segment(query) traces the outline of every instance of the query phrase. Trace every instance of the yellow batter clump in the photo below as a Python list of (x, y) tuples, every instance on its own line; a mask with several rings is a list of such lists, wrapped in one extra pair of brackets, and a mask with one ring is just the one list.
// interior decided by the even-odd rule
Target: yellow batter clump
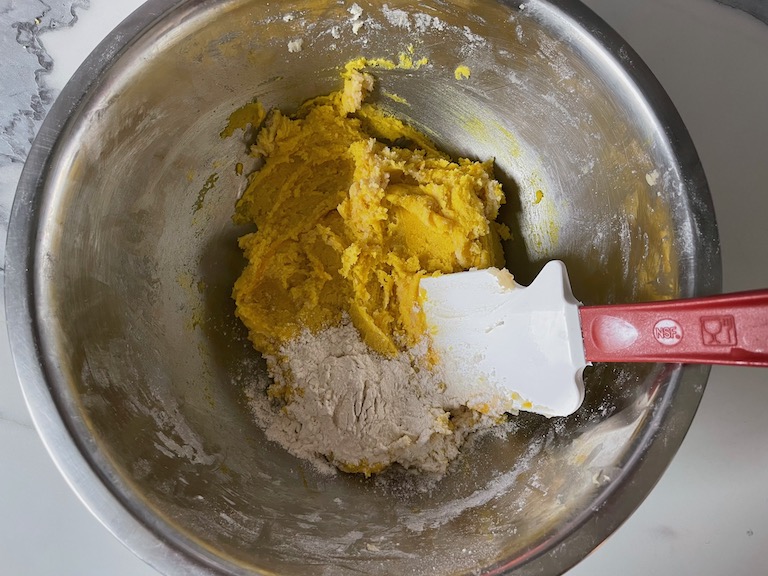
[(239, 239), (249, 263), (233, 288), (238, 312), (258, 350), (271, 355), (306, 328), (314, 332), (339, 323), (346, 312), (366, 343), (377, 352), (391, 356), (416, 344), (425, 334), (426, 323), (419, 305), (418, 280), (424, 275), (503, 265), (500, 237), (509, 231), (494, 222), (504, 198), (500, 184), (493, 178), (493, 162), (453, 161), (422, 134), (364, 100), (373, 87), (373, 77), (363, 70), (387, 61), (359, 59), (346, 65), (343, 90), (305, 102), (292, 117), (272, 109), (258, 135), (252, 152), (265, 160), (262, 168), (252, 175), (246, 191), (236, 206), (235, 222), (256, 224), (256, 231)]

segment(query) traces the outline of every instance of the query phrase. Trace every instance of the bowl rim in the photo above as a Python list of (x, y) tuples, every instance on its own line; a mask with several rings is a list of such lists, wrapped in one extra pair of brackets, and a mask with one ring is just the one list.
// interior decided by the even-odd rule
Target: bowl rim
[[(128, 49), (162, 23), (162, 29), (172, 28), (174, 22), (208, 4), (210, 0), (148, 0), (108, 34), (74, 74), (52, 106), (35, 139), (23, 169), (12, 208), (6, 245), (5, 296), (7, 323), (12, 354), (23, 393), (35, 427), (54, 463), (78, 497), (97, 519), (133, 553), (162, 573), (198, 575), (228, 574), (253, 574), (245, 568), (224, 560), (185, 536), (169, 533), (170, 527), (141, 513), (109, 484), (110, 479), (87, 455), (51, 389), (45, 363), (52, 361), (46, 356), (36, 315), (35, 293), (37, 245), (47, 171), (56, 155), (57, 145), (80, 106), (98, 88), (100, 81)], [(661, 365), (658, 377), (668, 382), (660, 392), (652, 420), (638, 437), (621, 472), (588, 508), (544, 541), (511, 561), (501, 561), (489, 567), (486, 573), (530, 575), (566, 571), (579, 562), (620, 526), (644, 500), (676, 453), (698, 408), (710, 370), (708, 366)], [(595, 40), (637, 90), (663, 128), (684, 177), (692, 219), (699, 227), (699, 269), (681, 289), (690, 297), (720, 292), (723, 271), (714, 210), (704, 171), (691, 138), (681, 118), (659, 81), (626, 41), (589, 8), (577, 0), (529, 0), (557, 10)]]

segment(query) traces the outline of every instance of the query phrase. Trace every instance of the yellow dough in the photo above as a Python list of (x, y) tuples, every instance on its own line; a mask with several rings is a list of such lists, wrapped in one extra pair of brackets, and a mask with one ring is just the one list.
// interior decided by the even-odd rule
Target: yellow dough
[(255, 348), (267, 354), (276, 354), (281, 346), (307, 329), (314, 332), (338, 324), (347, 313), (365, 341), (374, 351), (391, 356), (416, 344), (425, 335), (425, 319), (419, 305), (418, 279), (425, 275), (504, 265), (500, 239), (510, 232), (494, 221), (504, 197), (500, 184), (493, 178), (493, 161), (451, 160), (423, 135), (364, 100), (373, 87), (373, 76), (363, 71), (372, 65), (382, 66), (382, 61), (359, 60), (346, 65), (343, 90), (305, 102), (293, 117), (272, 109), (259, 132), (252, 153), (265, 159), (262, 167), (251, 176), (248, 187), (236, 207), (235, 222), (255, 224), (257, 230), (239, 239), (248, 263), (233, 289), (237, 315), (247, 327)]

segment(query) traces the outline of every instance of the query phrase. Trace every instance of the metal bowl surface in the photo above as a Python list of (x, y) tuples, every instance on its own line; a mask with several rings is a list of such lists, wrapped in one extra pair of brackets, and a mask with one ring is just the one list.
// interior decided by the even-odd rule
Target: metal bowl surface
[[(494, 157), (509, 198), (503, 217), (515, 236), (505, 247), (508, 267), (526, 284), (548, 259), (559, 258), (568, 264), (575, 295), (588, 304), (706, 295), (720, 290), (718, 234), (705, 177), (688, 133), (660, 85), (629, 46), (584, 6), (571, 0), (508, 2), (484, 0), (358, 2), (226, 0), (150, 0), (113, 32), (80, 69), (55, 104), (37, 137), (23, 174), (13, 212), (7, 248), (6, 299), (13, 352), (30, 412), (54, 460), (82, 500), (119, 539), (163, 574), (560, 574), (584, 557), (623, 522), (648, 493), (673, 456), (692, 420), (709, 374), (706, 367), (670, 365), (597, 365), (587, 371), (585, 406), (570, 418), (549, 420), (521, 414), (513, 434), (479, 438), (438, 486), (419, 491), (418, 482), (384, 483), (347, 475), (323, 476), (266, 440), (248, 412), (243, 391), (250, 378), (264, 378), (264, 367), (234, 316), (229, 291), (243, 264), (230, 215), (245, 180), (235, 172), (235, 162), (247, 162), (247, 138), (219, 138), (230, 112), (252, 99), (289, 111), (307, 98), (339, 89), (342, 65), (357, 56), (394, 58), (410, 49), (430, 64), (415, 70), (377, 70), (376, 102), (425, 131), (454, 156)], [(453, 74), (459, 65), (469, 66), (471, 77), (460, 80)]]

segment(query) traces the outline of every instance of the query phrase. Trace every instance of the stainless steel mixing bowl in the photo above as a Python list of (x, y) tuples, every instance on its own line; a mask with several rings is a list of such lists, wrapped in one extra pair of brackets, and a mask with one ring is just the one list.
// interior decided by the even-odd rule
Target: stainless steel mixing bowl
[[(720, 289), (720, 266), (716, 226), (704, 174), (687, 132), (663, 90), (631, 48), (585, 7), (574, 1), (525, 0), (513, 3), (484, 0), (358, 2), (226, 0), (151, 0), (114, 31), (80, 69), (51, 110), (28, 158), (14, 207), (7, 250), (6, 297), (13, 351), (31, 414), (54, 460), (87, 506), (129, 548), (165, 574), (559, 574), (581, 559), (622, 523), (658, 480), (689, 427), (709, 374), (705, 367), (672, 365), (594, 366), (586, 376), (587, 399), (581, 411), (565, 420), (519, 415), (508, 433), (477, 439), (444, 481), (427, 490), (412, 476), (384, 481), (347, 475), (323, 476), (266, 440), (250, 416), (243, 389), (264, 375), (264, 368), (234, 317), (230, 289), (243, 264), (230, 218), (243, 181), (234, 164), (247, 161), (248, 133), (224, 140), (218, 136), (232, 110), (253, 98), (289, 111), (305, 99), (340, 87), (340, 66), (358, 56), (395, 58), (408, 50), (430, 62), (419, 70), (374, 70), (380, 84), (372, 99), (425, 131), (452, 154), (495, 159), (510, 198), (503, 216), (515, 235), (505, 248), (509, 268), (525, 283), (548, 259), (563, 258), (571, 270), (575, 295), (587, 303), (704, 295)], [(453, 74), (459, 65), (469, 66), (471, 77), (459, 80)]]

